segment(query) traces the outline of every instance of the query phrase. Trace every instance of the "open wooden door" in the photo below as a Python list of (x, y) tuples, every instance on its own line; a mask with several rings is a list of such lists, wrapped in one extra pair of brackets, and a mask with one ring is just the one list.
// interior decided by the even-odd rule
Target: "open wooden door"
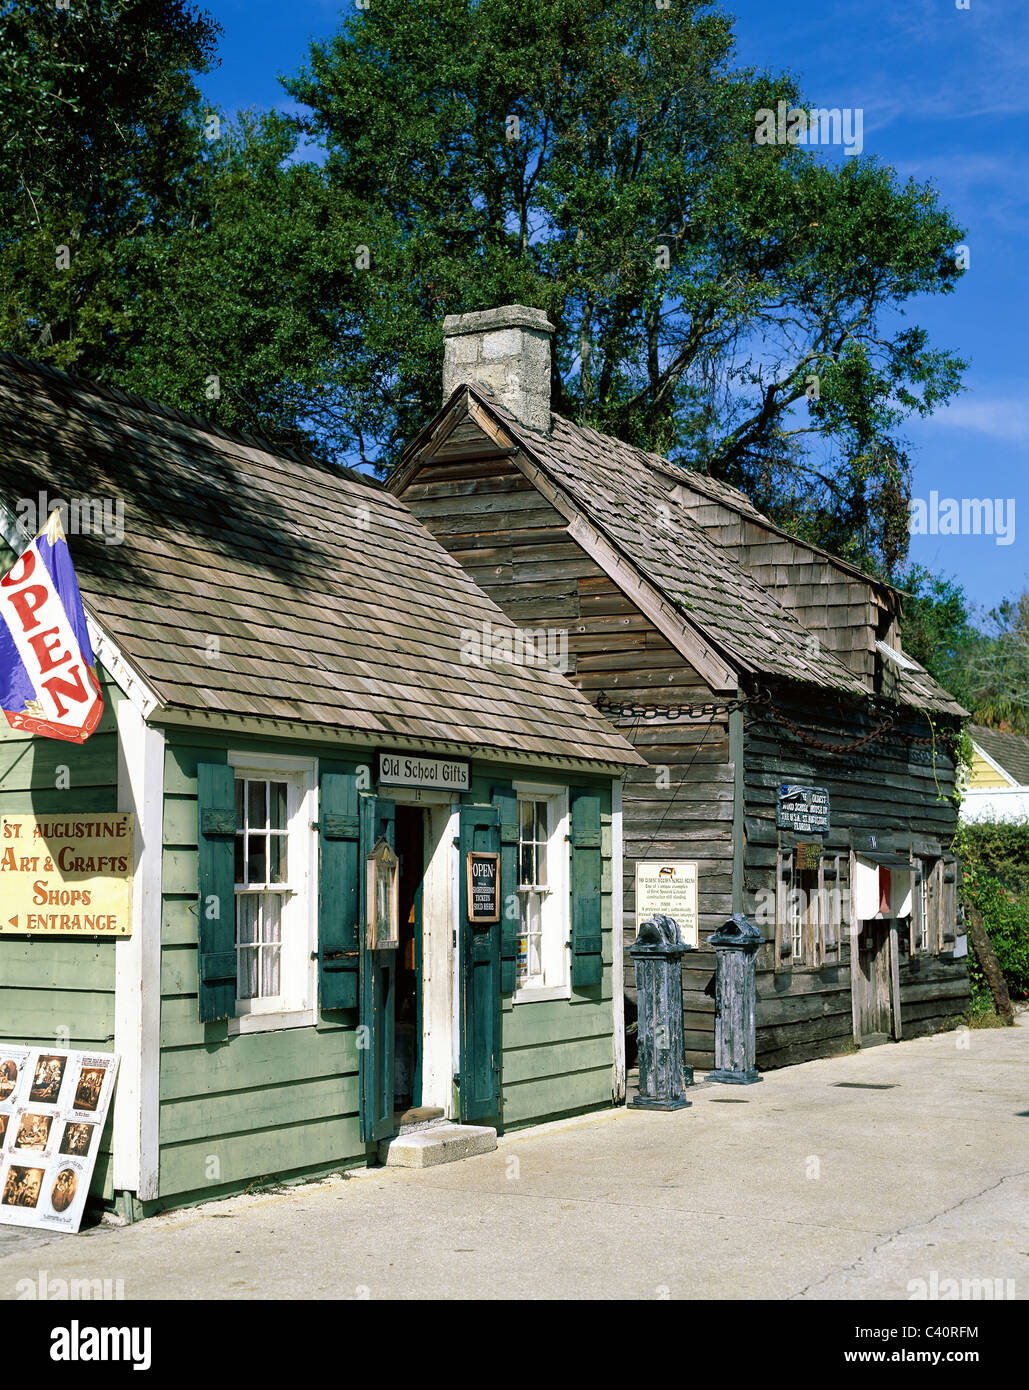
[(858, 967), (854, 979), (854, 986), (857, 991), (857, 1011), (859, 1040), (864, 1047), (889, 1040), (893, 1035), (891, 940), (891, 921), (862, 921), (858, 945)]

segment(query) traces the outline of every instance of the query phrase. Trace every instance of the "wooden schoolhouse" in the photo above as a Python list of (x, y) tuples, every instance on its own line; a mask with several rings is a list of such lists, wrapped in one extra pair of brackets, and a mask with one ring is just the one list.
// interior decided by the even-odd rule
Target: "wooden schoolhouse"
[(0, 357), (0, 495), (8, 544), (0, 559), (5, 574), (51, 507), (62, 510), (106, 707), (99, 728), (81, 745), (0, 730), (0, 816), (27, 816), (74, 836), (115, 812), (132, 813), (131, 929), (114, 939), (44, 914), (21, 917), (13, 881), (0, 872), (0, 1042), (94, 1047), (121, 1057), (113, 1115), (93, 1191), (132, 1216), (229, 1192), (273, 1176), (318, 1174), (366, 1162), (405, 1123), (449, 1120), (502, 1130), (612, 1104), (624, 1096), (620, 817), (622, 772), (644, 759), (539, 648), (516, 641), (512, 623), (398, 498), (370, 478), (5, 354)]
[(693, 948), (684, 961), (684, 1021), (688, 1062), (710, 1066), (714, 1039), (713, 955), (705, 940), (733, 912), (743, 911), (764, 934), (758, 958), (757, 1063), (765, 1068), (939, 1029), (962, 1012), (968, 998), (965, 941), (958, 922), (953, 740), (965, 712), (901, 647), (902, 597), (894, 588), (777, 527), (734, 488), (562, 418), (550, 411), (552, 327), (539, 309), (510, 306), (446, 319), (443, 407), (407, 448), (388, 484), (515, 623), (567, 633), (569, 677), (645, 755), (648, 766), (631, 768), (625, 782), (623, 883), (627, 938), (674, 880)]

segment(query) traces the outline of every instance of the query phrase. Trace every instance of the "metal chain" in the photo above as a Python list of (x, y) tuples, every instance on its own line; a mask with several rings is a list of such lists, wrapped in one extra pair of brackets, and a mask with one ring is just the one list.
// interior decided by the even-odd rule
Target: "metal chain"
[(795, 723), (773, 703), (771, 693), (765, 688), (755, 696), (727, 701), (668, 705), (614, 702), (603, 692), (597, 698), (598, 711), (620, 718), (633, 718), (637, 720), (696, 718), (711, 718), (732, 713), (746, 707), (767, 709), (770, 716), (785, 725), (805, 744), (824, 752), (844, 754), (853, 752), (893, 732), (899, 738), (912, 745), (929, 746), (940, 742), (946, 747), (954, 738), (946, 729), (935, 736), (918, 736), (897, 728), (894, 716), (885, 712), (880, 724), (866, 736), (847, 744), (830, 743), (813, 736)]
[(756, 697), (736, 699), (724, 702), (709, 702), (698, 704), (659, 705), (655, 704), (643, 705), (624, 702), (620, 704), (613, 702), (603, 693), (598, 696), (597, 707), (600, 712), (613, 714), (617, 717), (643, 719), (662, 718), (677, 719), (720, 715), (732, 713), (747, 706), (771, 704), (771, 695), (767, 691)]

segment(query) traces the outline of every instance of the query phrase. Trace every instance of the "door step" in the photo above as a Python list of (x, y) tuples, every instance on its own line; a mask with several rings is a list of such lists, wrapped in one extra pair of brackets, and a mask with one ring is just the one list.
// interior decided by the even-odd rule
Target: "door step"
[(378, 1152), (379, 1161), (387, 1166), (425, 1168), (497, 1150), (496, 1130), (490, 1127), (431, 1122), (427, 1125), (380, 1142)]

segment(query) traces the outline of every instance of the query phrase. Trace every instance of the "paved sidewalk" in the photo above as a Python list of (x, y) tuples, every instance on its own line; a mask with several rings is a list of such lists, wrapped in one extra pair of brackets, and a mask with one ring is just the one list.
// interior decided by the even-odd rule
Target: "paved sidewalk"
[(496, 1153), (429, 1170), (378, 1169), (282, 1192), (221, 1201), (123, 1228), (104, 1227), (42, 1243), (0, 1242), (0, 1298), (26, 1296), (22, 1279), (119, 1279), (129, 1299), (659, 1298), (904, 1299), (945, 1280), (988, 1281), (991, 1293), (1023, 1299), (1029, 1294), (1029, 1015), (1015, 1029), (945, 1034), (774, 1072), (754, 1087), (709, 1086), (694, 1092), (692, 1109), (668, 1114), (616, 1110), (506, 1137)]

